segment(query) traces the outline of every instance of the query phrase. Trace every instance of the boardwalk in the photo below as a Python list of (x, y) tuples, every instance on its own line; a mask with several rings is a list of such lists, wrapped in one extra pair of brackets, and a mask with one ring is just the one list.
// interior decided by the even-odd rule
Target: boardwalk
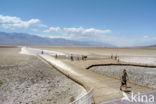
[[(60, 60), (56, 59), (49, 55), (40, 55), (40, 57), (41, 57), (54, 67), (66, 75), (70, 78), (81, 84), (83, 86), (88, 90), (92, 88), (94, 89), (94, 99), (95, 103), (100, 103), (106, 101), (110, 101), (116, 99), (122, 98), (123, 96), (122, 92), (119, 90), (120, 82), (119, 80), (102, 75), (85, 69), (87, 66), (91, 64), (91, 62), (87, 64), (85, 61), (86, 65), (82, 64), (84, 62), (72, 62), (68, 60)], [(140, 93), (151, 91), (152, 89), (144, 87), (134, 84), (131, 83), (127, 85), (131, 87), (127, 90), (134, 92), (135, 93), (141, 92)], [(101, 61), (102, 63), (100, 64), (111, 62), (111, 63), (115, 61), (112, 60), (109, 60), (105, 61)], [(129, 94), (130, 96), (130, 93)]]

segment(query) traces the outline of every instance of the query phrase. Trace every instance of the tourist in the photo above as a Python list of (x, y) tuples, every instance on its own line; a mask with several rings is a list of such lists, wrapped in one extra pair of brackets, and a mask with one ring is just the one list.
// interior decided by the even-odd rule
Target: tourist
[(58, 57), (57, 53), (55, 56), (56, 60)]
[(127, 88), (127, 80), (129, 80), (128, 75), (125, 69), (124, 68), (123, 73), (120, 80), (121, 80), (121, 84), (120, 89), (122, 92), (122, 87), (124, 86), (126, 90)]
[(43, 50), (42, 49), (41, 54), (44, 54)]
[(77, 60), (79, 61), (79, 56), (77, 56)]
[(74, 61), (72, 53), (70, 58), (72, 62), (73, 61)]
[(84, 56), (82, 54), (82, 60), (84, 60)]

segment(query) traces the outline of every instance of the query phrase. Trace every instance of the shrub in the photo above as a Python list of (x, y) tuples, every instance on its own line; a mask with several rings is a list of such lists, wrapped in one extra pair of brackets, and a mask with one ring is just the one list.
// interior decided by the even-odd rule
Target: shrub
[(76, 101), (75, 100), (75, 98), (73, 96), (70, 98), (70, 102)]
[(0, 80), (0, 84), (4, 83), (2, 82), (4, 81)]

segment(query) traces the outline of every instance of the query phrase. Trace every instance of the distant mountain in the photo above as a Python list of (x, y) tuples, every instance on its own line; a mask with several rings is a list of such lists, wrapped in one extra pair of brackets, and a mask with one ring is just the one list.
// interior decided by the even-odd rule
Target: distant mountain
[(148, 46), (145, 47), (155, 47), (156, 49), (156, 45), (152, 45)]
[(61, 38), (54, 38), (54, 39), (42, 37), (34, 35), (27, 34), (23, 33), (10, 33), (0, 32), (0, 46), (87, 46), (108, 47), (113, 47), (113, 45), (107, 44), (101, 42), (97, 42), (83, 41), (78, 41), (68, 40)]

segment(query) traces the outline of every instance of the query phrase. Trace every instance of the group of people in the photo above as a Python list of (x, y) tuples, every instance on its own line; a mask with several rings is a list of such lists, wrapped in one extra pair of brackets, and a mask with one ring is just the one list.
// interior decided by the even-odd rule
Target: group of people
[(119, 61), (119, 56), (116, 55), (116, 56), (111, 55), (111, 59), (117, 60), (119, 63), (120, 59)]
[[(83, 56), (74, 56), (72, 53), (69, 57), (71, 61), (78, 60), (78, 61), (81, 60), (86, 61), (87, 60), (87, 56), (81, 55)], [(54, 55), (55, 59), (59, 59), (57, 58), (61, 56), (59, 56), (56, 54), (55, 53), (55, 57)], [(67, 57), (66, 55), (64, 58)], [(42, 54), (43, 54), (43, 53), (42, 52)], [(63, 56), (62, 57), (63, 59)]]
[(71, 53), (70, 57), (71, 61), (74, 61), (74, 59), (79, 61), (80, 60), (86, 61), (87, 60), (87, 56), (82, 55), (80, 58), (80, 56), (76, 56), (74, 57)]

